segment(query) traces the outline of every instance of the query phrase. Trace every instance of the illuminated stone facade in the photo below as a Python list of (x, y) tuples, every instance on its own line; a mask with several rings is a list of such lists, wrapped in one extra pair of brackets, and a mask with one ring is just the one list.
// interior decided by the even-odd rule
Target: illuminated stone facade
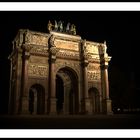
[(107, 48), (106, 43), (100, 43), (83, 40), (80, 36), (63, 33), (52, 31), (49, 33), (43, 33), (20, 29), (16, 37), (13, 42), (13, 50), (9, 58), (11, 61), (10, 91), (9, 98), (9, 113), (16, 114), (72, 114), (94, 114), (103, 113), (108, 114), (112, 113), (111, 105), (111, 101), (109, 97), (108, 70), (108, 63), (111, 58), (106, 51)]

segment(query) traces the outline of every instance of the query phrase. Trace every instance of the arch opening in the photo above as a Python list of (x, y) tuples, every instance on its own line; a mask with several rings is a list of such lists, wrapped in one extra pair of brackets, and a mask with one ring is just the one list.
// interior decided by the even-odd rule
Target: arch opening
[(101, 112), (100, 111), (100, 98), (98, 89), (94, 87), (90, 88), (88, 92), (89, 96), (90, 104), (90, 113), (93, 114)]
[(56, 90), (57, 106), (57, 112), (63, 114), (77, 114), (79, 110), (79, 106), (78, 93), (78, 81), (76, 73), (74, 70), (68, 67), (64, 67), (64, 68), (59, 69), (56, 75)]
[(32, 85), (29, 91), (29, 110), (30, 114), (44, 114), (45, 110), (45, 91), (44, 87), (38, 84), (33, 84), (35, 85)]

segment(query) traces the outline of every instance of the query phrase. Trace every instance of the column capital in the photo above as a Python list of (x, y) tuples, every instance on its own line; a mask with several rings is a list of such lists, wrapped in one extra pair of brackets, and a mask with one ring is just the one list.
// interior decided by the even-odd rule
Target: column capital
[(84, 60), (88, 60), (89, 56), (90, 55), (86, 52), (84, 53), (83, 54), (83, 58)]
[(29, 52), (32, 48), (32, 46), (28, 44), (22, 44), (22, 46), (21, 47), (24, 52)]
[(24, 60), (28, 60), (30, 56), (30, 53), (28, 52), (24, 52), (24, 55), (23, 53), (22, 57)]
[(81, 64), (82, 67), (87, 67), (89, 63), (88, 60), (84, 60)]
[(101, 63), (106, 63), (107, 62), (108, 63), (111, 59), (113, 57), (109, 56), (105, 55), (106, 54), (101, 54), (100, 57)]
[(59, 49), (60, 48), (52, 47), (49, 49), (50, 54), (52, 55), (56, 55), (58, 53)]
[(56, 59), (56, 56), (52, 55), (52, 57), (51, 55), (48, 61), (50, 64), (53, 63), (55, 63)]
[(56, 59), (56, 57), (51, 58), (51, 62), (50, 60), (51, 63), (55, 63)]
[(60, 48), (52, 47), (49, 49), (50, 56), (49, 59), (49, 63), (55, 63), (56, 59), (56, 54), (58, 53), (59, 49)]

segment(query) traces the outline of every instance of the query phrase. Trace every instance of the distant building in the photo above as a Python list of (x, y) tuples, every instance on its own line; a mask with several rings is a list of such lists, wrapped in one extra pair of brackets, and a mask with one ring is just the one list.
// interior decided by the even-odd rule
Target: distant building
[(83, 40), (80, 36), (71, 34), (64, 33), (56, 31), (51, 31), (48, 33), (43, 33), (27, 30), (21, 29), (18, 33), (13, 42), (13, 50), (9, 58), (11, 61), (10, 93), (9, 96), (9, 114), (94, 114), (103, 113), (108, 114), (112, 113), (111, 105), (111, 101), (109, 97), (108, 70), (108, 63), (112, 57), (109, 57), (106, 51), (106, 43), (99, 43)]

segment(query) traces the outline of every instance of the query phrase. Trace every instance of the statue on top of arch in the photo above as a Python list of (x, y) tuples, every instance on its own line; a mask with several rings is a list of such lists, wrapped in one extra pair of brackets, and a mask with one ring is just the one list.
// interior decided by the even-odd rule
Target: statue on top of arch
[(49, 20), (47, 28), (49, 32), (52, 31), (54, 31), (66, 33), (73, 35), (76, 35), (76, 26), (74, 24), (70, 24), (69, 22), (65, 25), (64, 26), (64, 22), (60, 20), (58, 23), (55, 19), (54, 24), (52, 24), (50, 20)]

